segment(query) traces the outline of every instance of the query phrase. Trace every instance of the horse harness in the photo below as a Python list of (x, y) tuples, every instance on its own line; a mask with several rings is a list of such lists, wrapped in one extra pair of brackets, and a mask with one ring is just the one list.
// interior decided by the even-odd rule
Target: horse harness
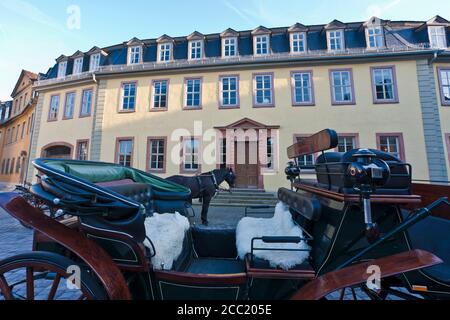
[(197, 175), (196, 177), (199, 187), (200, 192), (198, 193), (202, 194), (207, 189), (203, 185), (201, 177), (211, 177), (215, 188), (215, 195), (220, 189), (217, 180), (216, 176), (215, 176), (214, 172), (210, 172), (210, 175)]

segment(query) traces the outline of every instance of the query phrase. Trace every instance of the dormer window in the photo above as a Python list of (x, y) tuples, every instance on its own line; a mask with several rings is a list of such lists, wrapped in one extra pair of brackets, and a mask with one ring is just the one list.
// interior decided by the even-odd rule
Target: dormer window
[(306, 41), (306, 33), (291, 33), (290, 36), (291, 53), (301, 53), (305, 52), (307, 47)]
[(172, 43), (163, 43), (158, 46), (159, 55), (158, 53), (158, 61), (161, 62), (168, 62), (172, 60)]
[(60, 61), (58, 65), (58, 73), (57, 77), (60, 78), (62, 78), (66, 76), (67, 66), (67, 61)]
[(194, 41), (190, 41), (189, 44), (189, 50), (190, 54), (189, 56), (189, 60), (198, 60), (203, 58), (203, 41), (201, 40), (196, 40)]
[(96, 71), (98, 70), (100, 66), (101, 54), (99, 53), (95, 54), (92, 54), (90, 57), (90, 64), (89, 71), (92, 72)]
[(227, 57), (233, 57), (237, 56), (237, 38), (233, 37), (234, 38), (226, 38), (222, 39), (222, 56), (226, 58)]
[(83, 57), (79, 57), (74, 60), (73, 73), (74, 75), (82, 73), (83, 67)]
[(239, 33), (234, 30), (230, 28), (229, 28), (220, 34), (221, 38), (221, 47), (222, 57), (225, 58), (235, 57), (239, 55), (238, 42)]
[(327, 31), (328, 49), (330, 51), (339, 51), (343, 50), (345, 46), (344, 39), (344, 30), (329, 30), (331, 31)]
[(142, 47), (140, 46), (134, 46), (129, 48), (129, 61), (128, 61), (130, 65), (137, 64), (141, 63), (142, 59)]
[(269, 54), (270, 43), (270, 39), (269, 35), (259, 35), (254, 37), (254, 51), (255, 55), (265, 55)]
[(367, 48), (372, 49), (376, 49), (385, 47), (384, 36), (384, 31), (383, 27), (379, 26), (375, 27), (370, 27), (366, 28), (366, 36)]
[(444, 26), (429, 26), (428, 29), (430, 44), (431, 48), (443, 49), (447, 48), (447, 46), (446, 31)]

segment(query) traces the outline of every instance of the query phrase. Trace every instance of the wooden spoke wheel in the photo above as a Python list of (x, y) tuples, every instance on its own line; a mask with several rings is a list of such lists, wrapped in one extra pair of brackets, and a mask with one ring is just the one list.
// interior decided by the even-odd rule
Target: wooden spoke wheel
[[(0, 300), (107, 300), (106, 292), (93, 275), (84, 269), (77, 266), (75, 262), (65, 257), (53, 253), (43, 252), (33, 252), (12, 257), (0, 262)], [(77, 269), (80, 272), (71, 273), (73, 269)], [(79, 279), (78, 283), (73, 279)]]
[(382, 290), (372, 290), (367, 287), (368, 286), (364, 284), (353, 287), (345, 288), (331, 294), (326, 297), (326, 300), (355, 300), (359, 301), (372, 300), (376, 301), (393, 300), (422, 300), (423, 297), (409, 293), (405, 288), (400, 287), (396, 289), (382, 286)]

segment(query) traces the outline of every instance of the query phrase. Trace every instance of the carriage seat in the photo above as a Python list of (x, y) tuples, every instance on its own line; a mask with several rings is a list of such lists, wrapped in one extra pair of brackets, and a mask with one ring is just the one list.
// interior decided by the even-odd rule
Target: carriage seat
[(132, 183), (124, 184), (111, 185), (106, 188), (112, 191), (128, 198), (136, 202), (141, 204), (145, 207), (147, 215), (150, 216), (153, 214), (154, 207), (153, 206), (153, 192), (151, 186), (147, 184), (143, 183), (138, 183), (130, 182)]
[(128, 198), (142, 204), (145, 208), (148, 216), (152, 216), (154, 212), (163, 213), (173, 213), (178, 212), (183, 215), (187, 216), (187, 206), (186, 204), (188, 199), (178, 193), (168, 192), (153, 189), (151, 185), (144, 183), (137, 183), (130, 179), (124, 179), (126, 180), (121, 180), (99, 183), (97, 185), (112, 191)]
[(213, 230), (193, 227), (187, 233), (184, 241), (182, 253), (178, 259), (174, 262), (173, 271), (183, 272), (195, 274), (227, 275), (245, 273), (246, 270), (244, 261), (238, 259), (235, 243), (235, 230), (231, 229), (219, 229)]
[[(352, 157), (360, 149), (355, 149), (345, 153), (331, 152), (320, 155), (316, 161), (317, 186), (335, 192), (347, 194), (354, 194), (358, 192), (354, 190), (354, 185), (347, 173), (348, 165), (356, 160)], [(385, 186), (377, 188), (375, 194), (402, 195), (407, 195), (411, 194), (411, 177), (408, 165), (397, 158), (387, 153), (378, 150), (370, 149), (370, 151), (376, 154), (379, 159), (386, 161), (390, 168), (391, 172), (391, 177)]]

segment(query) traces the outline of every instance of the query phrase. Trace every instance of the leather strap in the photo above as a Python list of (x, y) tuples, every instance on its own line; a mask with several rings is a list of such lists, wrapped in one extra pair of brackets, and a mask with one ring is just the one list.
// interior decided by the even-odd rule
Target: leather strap
[(216, 191), (219, 190), (219, 186), (215, 175), (213, 171), (212, 170), (211, 174), (214, 185), (216, 189)]

